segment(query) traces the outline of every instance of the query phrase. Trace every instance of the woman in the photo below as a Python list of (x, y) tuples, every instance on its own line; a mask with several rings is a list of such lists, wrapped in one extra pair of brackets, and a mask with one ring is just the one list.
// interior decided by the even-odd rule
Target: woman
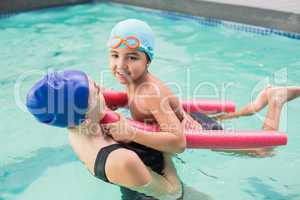
[[(39, 81), (32, 87), (27, 96), (26, 106), (30, 112), (39, 122), (53, 126), (67, 128), (69, 132), (69, 138), (71, 146), (78, 157), (92, 174), (103, 181), (121, 186), (121, 190), (123, 195), (122, 199), (151, 200), (156, 199), (182, 199), (182, 190), (181, 185), (169, 155), (165, 154), (163, 158), (149, 154), (145, 156), (144, 152), (131, 147), (125, 144), (119, 144), (110, 137), (103, 133), (99, 122), (104, 116), (105, 103), (99, 87), (95, 82), (89, 79), (85, 73), (78, 71), (67, 70), (64, 71), (48, 73), (43, 79)], [(156, 161), (161, 162), (161, 159), (164, 163), (164, 167), (156, 165)]]

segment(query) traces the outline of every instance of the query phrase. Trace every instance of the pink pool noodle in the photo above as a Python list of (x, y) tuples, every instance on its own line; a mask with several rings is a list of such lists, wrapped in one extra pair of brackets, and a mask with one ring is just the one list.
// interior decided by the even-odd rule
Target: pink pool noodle
[[(274, 146), (285, 145), (287, 144), (287, 135), (276, 131), (262, 131), (264, 130), (256, 131), (237, 131), (215, 130), (205, 130), (185, 129), (185, 133), (187, 142), (187, 148), (197, 148), (220, 149), (240, 149), (253, 148)], [(159, 126), (151, 125), (136, 121), (129, 120), (130, 125), (134, 127), (142, 130), (155, 132), (159, 131)], [(119, 116), (115, 113), (111, 111), (108, 111), (105, 116), (100, 123), (104, 124), (111, 123), (115, 122), (119, 120)]]
[[(195, 99), (193, 100), (185, 100), (181, 101), (181, 104), (183, 108), (186, 112), (196, 112), (198, 111), (206, 113), (211, 113), (230, 112), (234, 112), (235, 110), (235, 103), (231, 101), (226, 101), (211, 99)], [(124, 107), (127, 105), (128, 101), (128, 97), (126, 93), (112, 90), (105, 90), (103, 93), (104, 98), (106, 103), (108, 107), (113, 108)]]

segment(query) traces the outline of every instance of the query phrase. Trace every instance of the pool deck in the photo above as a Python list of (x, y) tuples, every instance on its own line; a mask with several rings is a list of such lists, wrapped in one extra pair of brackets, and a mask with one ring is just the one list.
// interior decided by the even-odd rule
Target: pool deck
[[(229, 4), (237, 6), (243, 6), (257, 8), (265, 9), (291, 13), (300, 14), (300, 1), (298, 0), (253, 0), (249, 1), (243, 0), (205, 0), (208, 2), (212, 2), (225, 4)], [(200, 1), (202, 0), (197, 0)]]
[(231, 21), (247, 24), (277, 29), (290, 32), (300, 33), (300, 0), (253, 0), (249, 1), (243, 0), (165, 0), (163, 1), (159, 0), (111, 0), (114, 2), (132, 5), (177, 12), (206, 17), (213, 17), (213, 18)]

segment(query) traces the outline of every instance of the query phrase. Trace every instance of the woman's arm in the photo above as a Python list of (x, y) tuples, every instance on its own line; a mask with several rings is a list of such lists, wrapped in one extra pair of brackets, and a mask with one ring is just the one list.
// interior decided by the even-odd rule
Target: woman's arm
[(175, 169), (173, 165), (170, 157), (166, 157), (166, 161), (165, 177), (158, 174), (154, 172), (146, 167), (135, 153), (129, 150), (125, 149), (120, 149), (112, 152), (108, 158), (106, 164), (105, 168), (106, 174), (110, 182), (115, 184), (120, 185), (147, 195), (160, 199), (165, 196), (171, 195), (175, 195), (180, 194), (181, 185), (176, 173)]

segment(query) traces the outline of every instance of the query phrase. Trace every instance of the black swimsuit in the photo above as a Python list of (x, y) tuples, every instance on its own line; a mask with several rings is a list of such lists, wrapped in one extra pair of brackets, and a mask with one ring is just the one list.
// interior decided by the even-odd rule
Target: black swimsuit
[[(114, 144), (107, 146), (103, 148), (99, 151), (95, 162), (94, 171), (96, 177), (106, 182), (110, 183), (106, 176), (105, 167), (106, 162), (107, 158), (111, 152), (117, 149), (121, 148), (125, 148), (133, 151), (136, 153), (146, 166), (150, 167), (152, 170), (161, 175), (164, 168), (164, 163), (163, 156), (162, 152), (153, 149), (137, 143), (122, 144)], [(222, 130), (222, 127), (215, 121), (203, 114), (198, 112), (196, 113), (191, 113), (191, 116), (202, 125), (203, 129), (210, 130)], [(129, 189), (124, 187), (120, 187), (122, 195), (122, 200), (158, 200), (153, 197), (146, 196), (146, 195)]]
[(190, 113), (190, 114), (194, 120), (195, 120), (200, 123), (203, 129), (206, 130), (223, 130), (222, 126), (216, 121), (210, 118), (206, 115), (202, 113), (198, 112), (193, 112), (195, 113)]
[[(106, 175), (105, 170), (105, 166), (107, 158), (111, 152), (117, 149), (122, 148), (126, 148), (126, 149), (134, 151), (136, 153), (146, 166), (150, 167), (152, 170), (161, 175), (162, 175), (162, 171), (164, 168), (164, 164), (163, 155), (161, 152), (147, 147), (136, 143), (132, 143), (128, 144), (113, 144), (105, 147), (101, 149), (98, 153), (95, 163), (94, 170), (95, 176), (104, 181), (109, 183), (109, 181)], [(139, 193), (137, 192), (124, 187), (120, 187), (120, 188), (122, 195), (122, 200), (156, 200), (155, 198), (144, 195), (146, 194)]]

